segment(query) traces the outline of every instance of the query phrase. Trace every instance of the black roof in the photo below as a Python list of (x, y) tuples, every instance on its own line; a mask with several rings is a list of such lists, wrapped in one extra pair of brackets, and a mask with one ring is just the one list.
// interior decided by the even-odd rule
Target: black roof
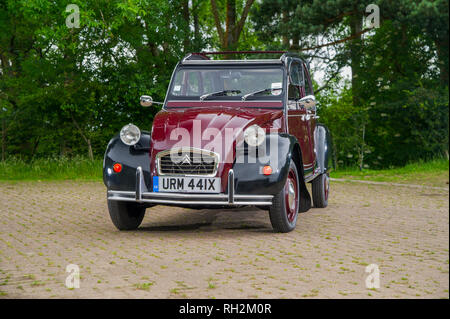
[[(249, 64), (253, 65), (260, 64), (272, 64), (284, 65), (288, 57), (296, 58), (301, 59), (296, 53), (287, 52), (283, 51), (223, 51), (221, 52), (207, 52), (191, 53), (185, 56), (180, 63), (182, 65), (222, 65)], [(281, 54), (280, 58), (276, 59), (235, 59), (215, 60), (211, 60), (208, 55), (225, 55), (227, 54)]]

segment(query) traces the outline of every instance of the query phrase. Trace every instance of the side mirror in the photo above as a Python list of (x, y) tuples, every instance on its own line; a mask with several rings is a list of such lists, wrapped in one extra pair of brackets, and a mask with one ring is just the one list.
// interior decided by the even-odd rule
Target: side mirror
[(146, 95), (142, 95), (140, 98), (140, 102), (141, 106), (145, 107), (149, 107), (153, 104), (153, 100), (151, 96)]
[(315, 112), (316, 104), (316, 100), (314, 95), (307, 95), (299, 100), (298, 103), (301, 108), (305, 108), (309, 110), (314, 110)]

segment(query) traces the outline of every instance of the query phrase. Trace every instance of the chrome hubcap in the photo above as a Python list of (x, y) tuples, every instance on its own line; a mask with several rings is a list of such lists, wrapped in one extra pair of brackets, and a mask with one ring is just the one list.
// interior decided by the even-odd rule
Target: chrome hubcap
[(298, 210), (298, 187), (297, 176), (294, 170), (291, 168), (288, 174), (286, 182), (284, 186), (284, 194), (285, 206), (288, 222), (292, 223), (296, 218)]
[(288, 200), (289, 206), (291, 209), (294, 205), (295, 201), (295, 188), (292, 181), (290, 179), (288, 182)]

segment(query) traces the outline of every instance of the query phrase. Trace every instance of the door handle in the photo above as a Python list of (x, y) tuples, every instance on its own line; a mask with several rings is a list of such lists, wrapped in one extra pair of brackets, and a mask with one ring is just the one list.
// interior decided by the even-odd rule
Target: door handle
[(309, 118), (316, 119), (320, 118), (321, 117), (316, 115), (316, 110), (313, 108), (308, 108), (306, 111), (306, 112), (309, 117), (308, 120)]
[(302, 121), (307, 121), (311, 119), (317, 119), (321, 117), (314, 114), (308, 113), (306, 115), (302, 115), (301, 118)]

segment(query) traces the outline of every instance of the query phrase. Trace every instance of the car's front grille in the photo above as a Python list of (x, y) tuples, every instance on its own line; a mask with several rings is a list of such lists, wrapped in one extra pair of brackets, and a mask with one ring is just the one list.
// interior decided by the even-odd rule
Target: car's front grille
[(218, 154), (210, 151), (190, 148), (188, 149), (174, 149), (160, 152), (157, 155), (158, 175), (201, 175), (214, 176), (216, 175), (219, 158)]

